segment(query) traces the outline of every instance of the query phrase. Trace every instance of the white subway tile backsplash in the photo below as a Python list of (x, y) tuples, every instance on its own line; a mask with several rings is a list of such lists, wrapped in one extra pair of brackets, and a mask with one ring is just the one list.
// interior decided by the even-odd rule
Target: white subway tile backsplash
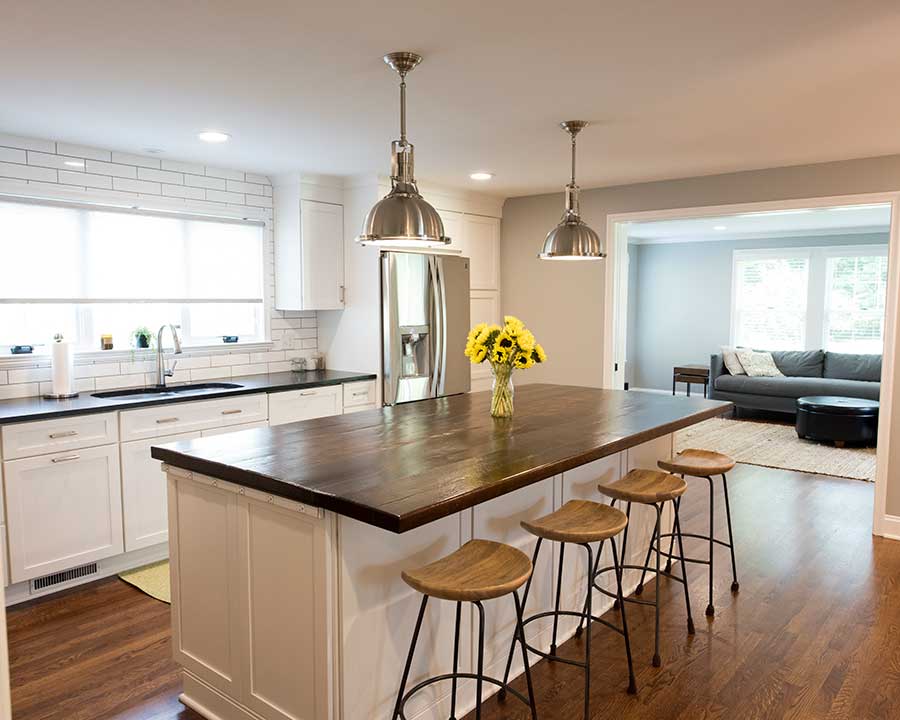
[(139, 180), (134, 180), (122, 178), (113, 178), (113, 189), (125, 191), (158, 195), (161, 194), (161, 187), (159, 183)]
[(272, 362), (268, 363), (269, 373), (282, 372), (286, 372), (291, 370), (291, 363), (288, 361), (281, 361), (279, 362)]
[(192, 382), (193, 381), (210, 380), (220, 378), (230, 378), (232, 375), (232, 368), (229, 366), (225, 366), (221, 367), (217, 367), (193, 369), (190, 372)]
[(187, 174), (184, 176), (184, 183), (189, 186), (218, 190), (225, 190), (227, 182), (225, 179), (210, 177), (205, 177)]
[(182, 173), (163, 170), (159, 170), (144, 168), (137, 168), (138, 179), (171, 184), (183, 184), (184, 178)]
[(20, 149), (12, 148), (0, 147), (0, 161), (14, 163), (25, 164), (27, 159), (26, 151)]
[(75, 378), (110, 376), (120, 374), (120, 368), (119, 363), (102, 363), (98, 364), (75, 365)]
[(241, 171), (207, 167), (205, 175), (212, 177), (223, 178), (229, 180), (243, 181), (245, 178), (245, 173)]
[(112, 162), (141, 167), (160, 169), (161, 164), (160, 159), (144, 156), (118, 152), (113, 151), (111, 157)]
[(88, 159), (103, 161), (109, 161), (111, 158), (111, 151), (79, 145), (63, 143), (57, 143), (56, 152), (63, 155), (68, 155)]
[(271, 208), (273, 207), (273, 199), (270, 197), (255, 195), (247, 195), (246, 198), (245, 204), (249, 206)]
[(161, 164), (161, 169), (182, 173), (189, 173), (197, 175), (204, 175), (205, 171), (205, 167), (201, 164), (162, 159)]
[(302, 318), (301, 323), (302, 328), (317, 328), (317, 318), (312, 317), (310, 318)]
[(141, 387), (145, 385), (145, 374), (127, 374), (102, 377), (94, 378), (95, 388), (97, 391), (118, 388)]
[(231, 376), (235, 377), (243, 375), (268, 374), (268, 363), (257, 363), (255, 364), (249, 364), (234, 368)]
[(136, 179), (137, 175), (137, 169), (133, 166), (112, 163), (101, 161), (88, 160), (86, 163), (86, 171), (92, 173), (132, 179)]
[(263, 191), (263, 185), (251, 183), (241, 181), (227, 180), (226, 185), (226, 189), (229, 191), (239, 193), (249, 193), (259, 195), (261, 195)]
[(56, 152), (56, 142), (33, 138), (29, 138), (7, 134), (0, 133), (0, 146), (12, 147), (27, 150), (32, 150), (51, 153)]
[(174, 185), (162, 184), (162, 194), (166, 196), (190, 199), (201, 200), (205, 199), (205, 190), (201, 188), (190, 187), (183, 185)]
[(281, 361), (285, 359), (285, 355), (283, 351), (272, 351), (268, 352), (250, 353), (250, 363), (263, 363)]
[(250, 355), (246, 353), (233, 353), (235, 354), (212, 355), (210, 358), (210, 363), (212, 367), (229, 366), (248, 364), (250, 361)]
[(8, 371), (9, 383), (12, 384), (46, 381), (51, 379), (51, 372), (50, 368), (33, 368), (29, 369), (20, 369), (12, 370)]
[(53, 169), (9, 163), (5, 162), (0, 162), (0, 177), (51, 182), (57, 182), (57, 171)]
[(0, 386), (0, 400), (35, 396), (40, 394), (40, 383), (27, 383), (25, 384), (19, 384)]
[(59, 183), (93, 188), (108, 189), (112, 189), (112, 178), (101, 175), (94, 175), (86, 173), (60, 170), (58, 173)]
[(301, 347), (305, 349), (309, 349), (314, 350), (317, 348), (317, 339), (313, 338), (314, 339), (301, 339)]
[(211, 190), (207, 190), (207, 200), (216, 202), (227, 203), (237, 203), (242, 204), (244, 200), (244, 196), (236, 193)]
[[(27, 163), (31, 165), (51, 168), (75, 170), (84, 169), (84, 159), (69, 156), (45, 153), (34, 151), (27, 151)], [(77, 163), (77, 167), (69, 164), (70, 163)]]
[(177, 369), (195, 369), (210, 368), (210, 356), (188, 356), (186, 357), (182, 355), (174, 358), (177, 362)]
[(156, 367), (156, 362), (147, 360), (148, 361), (140, 361), (120, 363), (120, 371), (123, 375), (152, 372)]
[(245, 178), (246, 182), (258, 184), (267, 186), (271, 186), (270, 180), (267, 176), (251, 173), (245, 173)]

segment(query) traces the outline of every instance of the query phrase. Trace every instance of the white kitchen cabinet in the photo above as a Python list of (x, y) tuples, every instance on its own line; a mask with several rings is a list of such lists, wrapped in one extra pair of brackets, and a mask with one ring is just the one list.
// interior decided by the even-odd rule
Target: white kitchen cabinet
[[(470, 317), (472, 326), (482, 322), (490, 324), (502, 324), (499, 291), (472, 290), (470, 294)], [(477, 365), (471, 365), (471, 391), (475, 392), (490, 389), (492, 378), (490, 363), (486, 361)]]
[(115, 443), (118, 439), (117, 413), (113, 412), (28, 422), (6, 425), (2, 429), (3, 458), (7, 460), (33, 456), (74, 449)]
[(343, 205), (298, 198), (294, 190), (275, 188), (275, 305), (277, 309), (292, 311), (342, 309), (344, 305)]
[(444, 234), (452, 239), (448, 249), (458, 251), (464, 256), (468, 256), (466, 241), (463, 228), (463, 213), (438, 209), (438, 213), (441, 218), (444, 228)]
[(190, 432), (164, 437), (121, 443), (121, 463), (123, 504), (124, 550), (128, 552), (167, 541), (168, 536), (166, 480), (160, 462), (151, 457), (151, 446), (201, 437), (201, 432)]
[(4, 473), (7, 507), (11, 581), (19, 582), (118, 554), (123, 552), (122, 508), (118, 445), (114, 444), (4, 462)]
[(463, 214), (463, 232), (466, 254), (470, 259), (470, 290), (500, 290), (500, 222), (499, 218)]
[(374, 380), (368, 381), (343, 384), (343, 409), (345, 413), (351, 411), (352, 408), (364, 408), (374, 407), (376, 400), (376, 384)]
[(204, 401), (190, 401), (126, 411), (121, 412), (120, 423), (122, 441), (128, 441), (151, 438), (159, 438), (184, 432), (190, 432), (265, 420), (268, 414), (266, 393), (258, 393)]
[(343, 414), (343, 390), (341, 385), (334, 385), (300, 390), (296, 390), (274, 393), (269, 396), (269, 424), (273, 426), (297, 421)]

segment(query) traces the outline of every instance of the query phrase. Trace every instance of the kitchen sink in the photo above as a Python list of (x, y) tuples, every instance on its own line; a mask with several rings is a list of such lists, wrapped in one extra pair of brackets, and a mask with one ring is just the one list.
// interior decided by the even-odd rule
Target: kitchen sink
[(93, 397), (102, 398), (152, 397), (178, 395), (186, 393), (225, 389), (237, 389), (243, 386), (239, 384), (218, 382), (202, 383), (176, 385), (161, 387), (148, 387), (106, 391), (92, 394)]

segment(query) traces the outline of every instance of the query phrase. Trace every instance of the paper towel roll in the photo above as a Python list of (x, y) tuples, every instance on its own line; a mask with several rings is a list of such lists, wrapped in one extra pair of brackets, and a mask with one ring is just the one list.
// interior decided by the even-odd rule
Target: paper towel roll
[(75, 394), (74, 385), (74, 358), (71, 345), (60, 336), (57, 336), (51, 345), (52, 379), (52, 394), (56, 396), (69, 396)]

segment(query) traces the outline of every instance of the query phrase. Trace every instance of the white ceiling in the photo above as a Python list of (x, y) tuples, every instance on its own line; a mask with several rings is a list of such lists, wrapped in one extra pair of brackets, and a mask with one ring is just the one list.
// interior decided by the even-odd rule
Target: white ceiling
[(889, 232), (891, 216), (890, 204), (880, 204), (748, 213), (736, 215), (630, 223), (628, 227), (629, 243), (640, 244), (717, 241), (744, 238), (772, 238), (796, 236), (850, 234), (869, 232)]
[[(567, 177), (569, 148), (557, 121), (578, 117), (596, 123), (580, 136), (579, 183), (586, 187), (900, 152), (896, 120), (900, 112), (899, 4), (894, 0), (701, 0), (625, 2), (618, 0), (489, 0), (355, 1), (241, 0), (81, 0), (4, 2), (0, 32), (0, 131), (138, 152), (155, 146), (173, 157), (273, 174), (298, 170), (337, 174), (386, 172), (397, 123), (396, 77), (379, 60), (386, 51), (409, 49), (425, 54), (425, 62), (409, 77), (410, 138), (417, 146), (419, 179), (513, 195), (560, 190)], [(221, 128), (234, 136), (227, 146), (202, 146), (193, 135), (202, 128)], [(467, 173), (484, 168), (497, 174), (489, 184), (476, 184)]]

